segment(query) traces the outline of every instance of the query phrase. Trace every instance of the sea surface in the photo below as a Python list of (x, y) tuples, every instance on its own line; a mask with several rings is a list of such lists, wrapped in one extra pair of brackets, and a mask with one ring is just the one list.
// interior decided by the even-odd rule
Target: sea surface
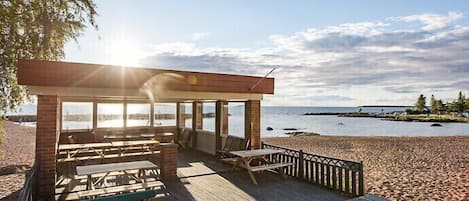
[[(288, 136), (284, 128), (295, 128), (299, 131), (312, 132), (324, 135), (347, 136), (442, 136), (469, 135), (469, 124), (463, 123), (441, 123), (443, 127), (430, 127), (432, 123), (418, 122), (413, 122), (391, 121), (375, 118), (340, 117), (333, 115), (311, 115), (305, 116), (304, 113), (311, 112), (315, 113), (324, 112), (336, 112), (340, 113), (358, 111), (359, 107), (277, 107), (263, 106), (261, 109), (261, 137), (279, 137)], [(229, 106), (229, 134), (237, 136), (244, 136), (244, 107), (241, 105)], [(362, 107), (363, 112), (378, 113), (383, 112), (402, 111), (406, 109), (405, 107), (386, 107), (382, 108), (378, 107)], [(215, 118), (204, 118), (203, 123), (204, 130), (214, 131)], [(35, 105), (24, 105), (21, 111), (9, 114), (35, 114)], [(123, 121), (110, 120), (102, 122), (102, 125), (115, 126)], [(145, 120), (133, 120), (128, 122), (128, 125), (146, 125)], [(76, 125), (83, 124), (83, 122), (68, 122), (68, 127), (73, 127)], [(214, 112), (214, 107), (204, 107), (204, 112)], [(164, 120), (160, 122), (167, 125), (174, 121), (168, 120)], [(187, 128), (191, 126), (191, 119), (187, 119), (186, 124)], [(274, 129), (271, 131), (267, 131), (268, 126)], [(34, 123), (29, 125), (34, 127)]]

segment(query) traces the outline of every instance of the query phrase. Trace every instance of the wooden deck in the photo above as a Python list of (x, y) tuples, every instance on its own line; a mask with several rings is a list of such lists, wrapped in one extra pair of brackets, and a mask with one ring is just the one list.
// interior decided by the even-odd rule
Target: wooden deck
[[(157, 197), (151, 200), (158, 201), (168, 201), (179, 200), (184, 201), (188, 200), (215, 201), (248, 200), (253, 200), (278, 201), (282, 200), (299, 201), (312, 201), (316, 200), (327, 201), (334, 201), (347, 200), (349, 198), (330, 190), (311, 184), (290, 178), (284, 179), (279, 175), (275, 173), (265, 171), (255, 173), (259, 185), (253, 185), (246, 170), (240, 170), (232, 171), (232, 166), (216, 160), (214, 156), (191, 150), (178, 152), (178, 180), (170, 183), (166, 182), (164, 189), (158, 191)], [(74, 184), (74, 191), (84, 189), (84, 183), (79, 184)], [(57, 193), (63, 192), (64, 188), (58, 188)]]
[(188, 150), (179, 154), (178, 175), (180, 179), (175, 182), (166, 184), (166, 190), (169, 192), (164, 196), (160, 196), (154, 201), (167, 200), (205, 200), (203, 201), (255, 200), (278, 201), (282, 200), (299, 201), (312, 201), (317, 200), (326, 201), (347, 200), (348, 198), (332, 191), (310, 184), (289, 178), (283, 179), (279, 174), (268, 172), (255, 173), (259, 184), (257, 185), (252, 184), (250, 178), (245, 170), (240, 170), (232, 171), (230, 165), (221, 163), (212, 156)]

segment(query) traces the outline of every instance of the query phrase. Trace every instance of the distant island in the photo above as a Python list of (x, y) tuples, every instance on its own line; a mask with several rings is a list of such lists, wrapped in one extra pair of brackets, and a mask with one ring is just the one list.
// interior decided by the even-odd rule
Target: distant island
[[(469, 123), (469, 101), (462, 92), (459, 91), (458, 98), (451, 102), (442, 103), (444, 102), (440, 99), (436, 99), (434, 95), (431, 95), (430, 106), (427, 106), (426, 97), (422, 94), (418, 97), (414, 106), (396, 105), (366, 105), (358, 107), (358, 111), (352, 112), (319, 112), (317, 113), (307, 112), (302, 115), (336, 115), (342, 117), (358, 117), (381, 118), (386, 120), (397, 121), (427, 122), (446, 123), (452, 122), (459, 123)], [(363, 112), (363, 108), (407, 108), (406, 110), (402, 111), (383, 112), (383, 111), (376, 113)]]

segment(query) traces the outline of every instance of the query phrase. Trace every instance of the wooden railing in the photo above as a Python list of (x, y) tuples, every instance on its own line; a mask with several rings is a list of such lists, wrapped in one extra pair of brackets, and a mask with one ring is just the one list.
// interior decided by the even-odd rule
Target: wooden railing
[(35, 200), (36, 180), (37, 182), (38, 172), (38, 165), (36, 164), (35, 163), (31, 169), (25, 173), (25, 181), (22, 189), (20, 192), (20, 194), (18, 200), (21, 201), (31, 201)]
[(262, 148), (278, 149), (284, 151), (279, 157), (280, 162), (287, 163), (294, 163), (295, 165), (284, 169), (286, 175), (308, 182), (320, 185), (330, 189), (336, 190), (349, 196), (359, 196), (364, 195), (364, 178), (363, 163), (322, 156), (303, 152), (302, 150), (295, 150), (268, 144), (262, 143)]

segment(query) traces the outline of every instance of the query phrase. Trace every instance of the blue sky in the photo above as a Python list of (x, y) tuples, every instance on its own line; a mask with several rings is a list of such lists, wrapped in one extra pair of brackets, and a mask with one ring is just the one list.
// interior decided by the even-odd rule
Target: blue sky
[(351, 106), (377, 104), (413, 104), (418, 94), (435, 95), (446, 100), (456, 96), (459, 89), (469, 93), (469, 50), (469, 3), (461, 1), (327, 1), (245, 1), (96, 1), (99, 15), (97, 19), (99, 30), (87, 29), (78, 40), (78, 44), (71, 42), (66, 45), (66, 61), (153, 67), (215, 72), (247, 74), (261, 76), (274, 66), (280, 67), (273, 75), (276, 79), (276, 95), (265, 97), (264, 105)]

